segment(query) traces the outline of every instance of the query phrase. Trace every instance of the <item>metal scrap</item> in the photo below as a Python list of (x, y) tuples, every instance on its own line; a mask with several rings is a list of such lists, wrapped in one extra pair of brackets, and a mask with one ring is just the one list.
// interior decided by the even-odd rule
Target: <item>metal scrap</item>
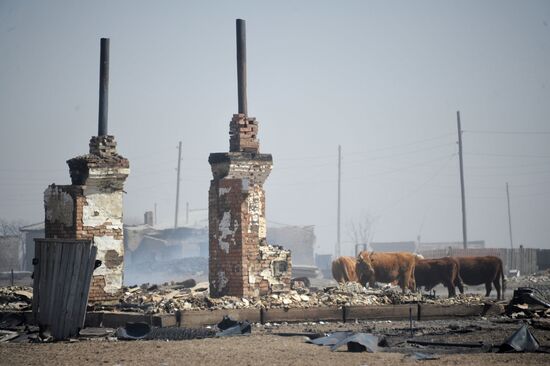
[(215, 334), (214, 330), (202, 328), (184, 328), (172, 327), (162, 328), (152, 327), (146, 323), (139, 322), (135, 323), (127, 323), (125, 327), (118, 328), (116, 333), (117, 339), (124, 340), (179, 340), (200, 339), (213, 337)]
[(436, 360), (441, 358), (439, 356), (435, 354), (431, 354), (418, 352), (415, 352), (410, 356), (416, 360), (420, 361), (427, 360)]
[(313, 339), (309, 338), (305, 342), (323, 346), (331, 346), (331, 351), (335, 351), (344, 345), (347, 345), (348, 352), (367, 352), (371, 353), (378, 352), (378, 348), (387, 344), (384, 337), (379, 337), (370, 333), (354, 332), (347, 331), (343, 332), (336, 332), (328, 334), (326, 336)]
[(241, 335), (251, 333), (251, 325), (248, 321), (238, 322), (234, 320), (227, 316), (224, 316), (221, 322), (216, 325), (222, 331), (216, 334), (217, 337), (223, 337), (228, 336)]
[(500, 348), (500, 352), (535, 352), (539, 350), (540, 346), (539, 342), (529, 330), (527, 325), (523, 324), (522, 327), (517, 330), (507, 339), (503, 343)]

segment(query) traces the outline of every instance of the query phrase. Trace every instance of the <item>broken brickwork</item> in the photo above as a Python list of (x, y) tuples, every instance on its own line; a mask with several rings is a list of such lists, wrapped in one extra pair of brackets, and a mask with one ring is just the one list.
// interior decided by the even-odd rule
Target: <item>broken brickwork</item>
[(123, 277), (123, 263), (124, 253), (122, 216), (123, 184), (129, 173), (129, 161), (117, 154), (115, 136), (93, 136), (90, 141), (90, 153), (68, 160), (72, 185), (51, 185), (44, 191), (45, 217), (45, 238), (91, 239), (98, 248), (97, 259), (102, 260), (102, 265), (94, 271), (89, 300), (96, 301), (116, 300), (121, 293)]
[(285, 292), (290, 289), (291, 269), (291, 257), (289, 251), (277, 246), (268, 245), (266, 241), (265, 196), (263, 185), (272, 170), (272, 156), (268, 154), (260, 154), (257, 136), (258, 125), (255, 118), (249, 118), (242, 114), (235, 114), (230, 124), (230, 153), (212, 153), (209, 158), (213, 175), (209, 192), (209, 273), (210, 293), (212, 297), (231, 296), (243, 296), (247, 297), (263, 295), (275, 292)]
[(257, 138), (258, 125), (255, 117), (248, 117), (243, 114), (234, 114), (230, 124), (230, 151), (235, 152), (239, 151), (252, 152), (259, 152), (259, 142)]

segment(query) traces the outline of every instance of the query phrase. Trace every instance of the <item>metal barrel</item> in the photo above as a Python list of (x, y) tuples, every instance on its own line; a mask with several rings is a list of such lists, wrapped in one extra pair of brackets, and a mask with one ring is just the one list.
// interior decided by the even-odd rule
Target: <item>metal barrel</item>
[(99, 98), (98, 132), (98, 136), (103, 136), (108, 135), (108, 99), (109, 77), (109, 46), (110, 42), (109, 38), (101, 38), (100, 65), (100, 75)]
[(245, 20), (241, 19), (236, 19), (236, 29), (237, 51), (237, 63), (238, 85), (238, 113), (242, 114), (247, 115), (247, 86), (246, 63), (246, 29)]

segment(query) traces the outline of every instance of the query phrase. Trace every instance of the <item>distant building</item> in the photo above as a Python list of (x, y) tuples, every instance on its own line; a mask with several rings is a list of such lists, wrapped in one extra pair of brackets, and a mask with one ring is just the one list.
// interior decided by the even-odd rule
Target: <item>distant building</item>
[(409, 252), (413, 253), (417, 251), (417, 241), (404, 241), (402, 242), (371, 242), (370, 245), (371, 250), (375, 252)]
[(208, 257), (208, 228), (196, 228), (184, 227), (160, 229), (149, 225), (145, 225), (128, 226), (124, 226), (125, 248), (126, 261), (127, 259), (131, 265), (142, 262), (155, 261), (160, 261), (192, 257)]
[[(370, 242), (370, 248), (376, 252), (407, 252), (418, 253), (429, 250), (446, 249), (450, 247), (454, 249), (459, 249), (463, 248), (463, 241), (439, 242), (429, 242), (407, 241), (403, 241), (401, 242)], [(468, 241), (468, 249), (480, 249), (485, 248), (485, 240), (477, 240), (475, 241)], [(359, 250), (365, 249), (360, 246), (359, 245)]]
[(333, 256), (330, 254), (316, 254), (315, 257), (315, 264), (319, 269), (323, 275), (324, 278), (332, 278), (332, 264)]
[(204, 280), (208, 272), (208, 228), (179, 227), (175, 228), (160, 228), (145, 224), (132, 226), (124, 225), (125, 264), (124, 269), (124, 283), (129, 284), (138, 284), (147, 282), (154, 283), (161, 283), (175, 280), (180, 281), (191, 277)]
[(35, 271), (32, 264), (32, 260), (35, 255), (35, 247), (34, 238), (45, 238), (45, 226), (44, 222), (34, 224), (20, 227), (22, 246), (22, 271)]
[(0, 272), (21, 271), (22, 255), (23, 255), (21, 245), (20, 237), (17, 235), (12, 235), (8, 236), (0, 236)]
[[(450, 247), (452, 248), (463, 249), (463, 241), (453, 241), (451, 242), (420, 242), (418, 246), (418, 251), (422, 251), (440, 249), (446, 249)], [(467, 241), (467, 245), (469, 249), (481, 249), (485, 248), (485, 240), (475, 240), (473, 241)]]
[(294, 226), (272, 227), (268, 227), (267, 232), (267, 242), (273, 245), (280, 245), (292, 252), (292, 265), (315, 265), (315, 261), (314, 248), (316, 240), (314, 232), (314, 225), (308, 226)]

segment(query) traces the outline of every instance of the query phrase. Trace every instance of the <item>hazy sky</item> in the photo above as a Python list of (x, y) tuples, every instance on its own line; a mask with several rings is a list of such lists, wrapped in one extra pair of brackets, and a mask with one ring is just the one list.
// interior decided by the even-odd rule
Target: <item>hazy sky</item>
[[(375, 241), (413, 240), (420, 234), (423, 241), (458, 241), (462, 238), (457, 148), (456, 110), (462, 115), (469, 240), (484, 239), (489, 246), (509, 246), (505, 183), (509, 181), (515, 245), (550, 248), (550, 1), (164, 1), (0, 1), (0, 137), (0, 218), (37, 222), (43, 219), (42, 193), (49, 183), (68, 184), (70, 180), (65, 160), (87, 152), (89, 138), (97, 132), (99, 38), (111, 37), (109, 132), (117, 137), (119, 152), (130, 160), (131, 170), (125, 189), (125, 218), (136, 221), (157, 202), (159, 223), (173, 224), (178, 140), (183, 142), (181, 211), (187, 201), (193, 209), (206, 208), (210, 176), (209, 153), (229, 150), (228, 125), (237, 108), (235, 44), (235, 18), (247, 19), (249, 115), (259, 118), (261, 151), (274, 154), (274, 169), (266, 184), (268, 222), (316, 226), (319, 252), (332, 252), (336, 237), (337, 147), (342, 144), (342, 223), (343, 252), (352, 252), (347, 223), (369, 213), (375, 218)], [(193, 216), (193, 222), (207, 217), (205, 211)]]

